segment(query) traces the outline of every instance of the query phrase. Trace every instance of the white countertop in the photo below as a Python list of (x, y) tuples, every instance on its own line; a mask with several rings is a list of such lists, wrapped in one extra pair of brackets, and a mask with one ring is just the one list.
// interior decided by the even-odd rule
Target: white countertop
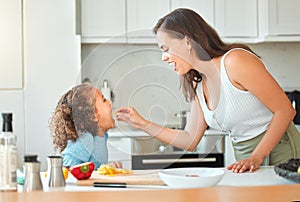
[[(292, 184), (296, 184), (293, 182), (285, 179), (275, 174), (273, 166), (265, 166), (267, 167), (262, 167), (258, 170), (252, 173), (248, 172), (244, 173), (234, 173), (230, 171), (226, 170), (225, 176), (219, 183), (217, 186), (239, 186), (237, 187), (246, 186), (260, 186), (277, 185)], [(62, 191), (72, 192), (83, 191), (96, 191), (121, 190), (127, 190), (148, 189), (172, 189), (167, 186), (143, 186), (140, 188), (101, 188), (89, 186), (76, 186), (76, 180), (70, 173), (67, 182), (66, 187), (59, 189), (51, 190), (53, 191), (57, 190)]]
[[(116, 137), (114, 138), (125, 137), (129, 138), (138, 137), (149, 137), (150, 135), (141, 130), (134, 129), (132, 128), (127, 127), (125, 128), (115, 128), (111, 129), (107, 132), (110, 138), (111, 137)], [(213, 135), (215, 136), (226, 135), (228, 134), (222, 131), (219, 131), (211, 129), (209, 129), (205, 131), (204, 135)]]
[(261, 186), (272, 185), (289, 184), (293, 184), (295, 183), (279, 176), (275, 173), (274, 168), (273, 166), (263, 166), (259, 168), (261, 169), (251, 173), (250, 172), (242, 173), (233, 173), (232, 171), (226, 170), (226, 173), (224, 177), (217, 186)]

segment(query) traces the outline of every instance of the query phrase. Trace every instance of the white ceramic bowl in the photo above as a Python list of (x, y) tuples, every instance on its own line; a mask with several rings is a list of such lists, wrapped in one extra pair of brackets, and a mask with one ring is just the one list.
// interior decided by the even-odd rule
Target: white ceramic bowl
[(224, 176), (225, 172), (224, 168), (205, 168), (207, 167), (196, 168), (190, 167), (192, 168), (176, 168), (166, 169), (159, 171), (159, 175), (162, 181), (167, 185), (172, 188), (190, 188), (209, 187), (217, 185), (221, 180)]

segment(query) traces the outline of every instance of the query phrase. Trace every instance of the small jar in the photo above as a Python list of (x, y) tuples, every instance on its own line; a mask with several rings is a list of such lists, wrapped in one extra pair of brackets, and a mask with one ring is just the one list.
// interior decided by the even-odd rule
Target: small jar
[(48, 162), (48, 173), (49, 177), (48, 180), (48, 184), (49, 188), (56, 187), (64, 187), (66, 183), (64, 178), (63, 171), (62, 156), (57, 156), (53, 155), (55, 156), (48, 156), (47, 160)]
[(23, 190), (25, 192), (35, 191), (39, 191), (43, 190), (43, 188), (40, 175), (40, 166), (41, 166), (39, 161), (37, 161), (37, 155), (25, 155), (24, 158), (24, 162), (25, 176)]

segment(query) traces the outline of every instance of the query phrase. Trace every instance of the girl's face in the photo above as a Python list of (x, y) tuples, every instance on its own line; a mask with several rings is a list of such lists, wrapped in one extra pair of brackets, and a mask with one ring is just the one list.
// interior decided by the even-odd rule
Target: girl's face
[(115, 121), (112, 117), (112, 104), (110, 100), (105, 99), (101, 92), (97, 89), (96, 93), (95, 97), (96, 95), (96, 117), (98, 121), (98, 123), (104, 133), (105, 132), (109, 129), (115, 127)]
[(190, 53), (189, 51), (191, 47), (189, 47), (189, 43), (186, 38), (181, 39), (177, 39), (170, 37), (170, 35), (164, 31), (158, 30), (157, 35), (157, 41), (159, 46), (162, 51), (162, 60), (168, 62), (168, 64), (173, 66), (175, 71), (181, 76), (185, 74), (191, 69), (192, 69), (192, 65), (191, 64), (187, 62), (187, 58), (189, 58)]

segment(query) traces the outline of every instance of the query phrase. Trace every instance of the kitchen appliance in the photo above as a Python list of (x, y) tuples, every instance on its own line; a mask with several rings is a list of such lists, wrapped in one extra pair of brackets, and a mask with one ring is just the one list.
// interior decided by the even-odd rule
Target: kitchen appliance
[(296, 115), (293, 120), (296, 125), (300, 124), (300, 91), (294, 90), (295, 91), (287, 92), (286, 93), (296, 111)]
[(145, 169), (162, 169), (166, 168), (189, 167), (224, 167), (225, 135), (227, 134), (211, 130), (207, 130), (201, 140), (197, 147), (193, 152), (189, 152), (178, 148), (168, 144), (164, 143), (153, 137), (135, 137), (131, 139), (132, 148), (131, 163), (131, 168), (140, 170)]
[(178, 153), (158, 154), (136, 155), (132, 155), (132, 169), (136, 170), (153, 169), (165, 169), (170, 168), (191, 167), (224, 167), (224, 155), (221, 153), (212, 153), (206, 154), (202, 153), (184, 153), (180, 152)]

